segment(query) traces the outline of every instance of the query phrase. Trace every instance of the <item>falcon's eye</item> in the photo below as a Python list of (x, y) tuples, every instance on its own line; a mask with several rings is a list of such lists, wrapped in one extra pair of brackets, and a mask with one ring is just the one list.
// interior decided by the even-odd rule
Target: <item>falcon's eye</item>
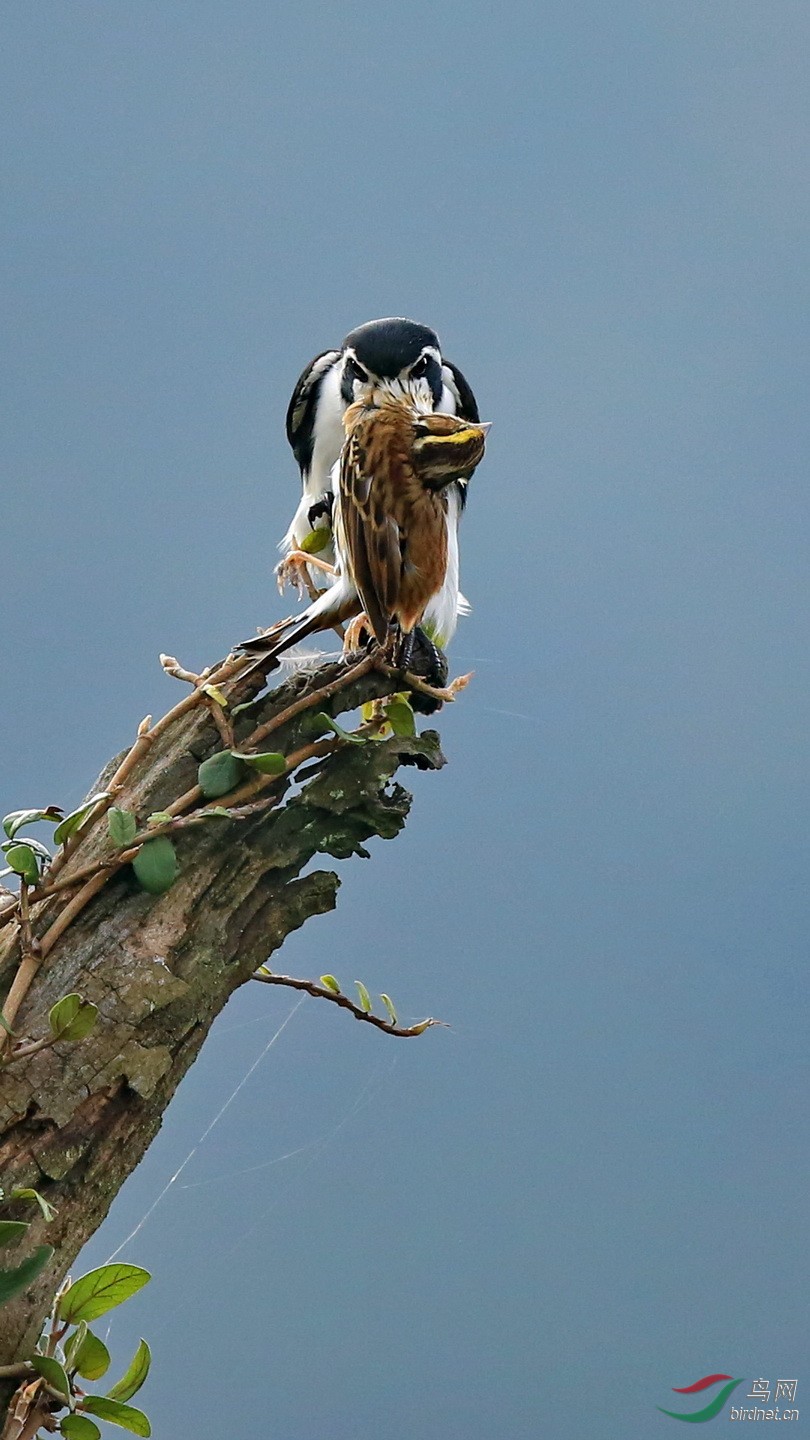
[(418, 379), (425, 377), (428, 373), (429, 361), (429, 355), (422, 355), (412, 367), (410, 373), (411, 378)]
[(346, 373), (350, 380), (359, 382), (364, 384), (369, 382), (369, 375), (356, 361), (353, 357), (348, 357), (346, 364)]

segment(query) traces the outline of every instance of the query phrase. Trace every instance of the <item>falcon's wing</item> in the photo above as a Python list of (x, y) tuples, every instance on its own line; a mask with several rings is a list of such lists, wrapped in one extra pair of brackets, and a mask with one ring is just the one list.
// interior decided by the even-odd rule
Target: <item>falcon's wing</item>
[(442, 376), (444, 382), (452, 392), (456, 400), (456, 413), (460, 418), (478, 424), (480, 419), (476, 398), (469, 384), (461, 371), (449, 361), (443, 361)]
[(403, 559), (399, 526), (386, 510), (385, 477), (366, 473), (366, 453), (355, 435), (351, 436), (344, 447), (340, 464), (341, 517), (351, 574), (373, 631), (380, 644), (385, 642), (389, 623), (397, 602), (401, 580)]
[(315, 413), (320, 387), (327, 372), (340, 357), (340, 350), (328, 350), (315, 357), (304, 370), (296, 383), (288, 408), (286, 418), (286, 434), (300, 469), (304, 473), (310, 469), (313, 454)]

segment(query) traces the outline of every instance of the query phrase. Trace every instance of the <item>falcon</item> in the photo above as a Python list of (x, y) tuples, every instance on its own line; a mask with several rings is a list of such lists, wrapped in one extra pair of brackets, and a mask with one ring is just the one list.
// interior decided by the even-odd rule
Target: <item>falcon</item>
[(402, 669), (409, 664), (416, 629), (446, 585), (451, 565), (455, 515), (450, 502), (454, 486), (467, 484), (484, 453), (487, 425), (446, 414), (418, 410), (409, 396), (380, 393), (373, 404), (364, 398), (349, 405), (343, 420), (345, 439), (337, 468), (337, 488), (333, 504), (334, 535), (339, 564), (332, 583), (300, 616), (293, 616), (239, 647), (253, 655), (274, 659), (302, 638), (364, 613), (374, 638)]
[[(279, 568), (280, 583), (306, 566), (313, 577), (327, 577), (336, 560), (332, 522), (336, 465), (344, 440), (343, 416), (348, 407), (359, 401), (371, 403), (386, 395), (408, 399), (418, 412), (454, 415), (475, 425), (480, 419), (473, 391), (458, 367), (443, 358), (436, 331), (406, 318), (391, 317), (368, 322), (349, 332), (339, 349), (325, 351), (308, 364), (297, 382), (287, 412), (286, 433), (302, 474), (302, 497), (281, 547), (288, 553)], [(445, 646), (456, 629), (458, 614), (467, 612), (467, 602), (459, 591), (458, 525), (466, 494), (466, 480), (462, 474), (453, 478), (446, 494), (448, 521), (448, 562), (442, 588), (431, 600), (424, 617), (424, 627), (436, 645)]]

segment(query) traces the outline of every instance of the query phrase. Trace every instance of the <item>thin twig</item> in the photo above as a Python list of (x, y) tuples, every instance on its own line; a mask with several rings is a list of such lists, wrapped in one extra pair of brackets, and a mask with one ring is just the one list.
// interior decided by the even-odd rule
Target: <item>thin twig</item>
[[(7, 1025), (11, 1027), (44, 959), (50, 952), (56, 942), (75, 917), (103, 887), (112, 868), (106, 867), (88, 881), (59, 914), (50, 927), (36, 944), (36, 952), (24, 954), (3, 1006), (3, 1015)], [(0, 1038), (0, 1055), (5, 1048), (10, 1037), (4, 1030)], [(115, 869), (125, 862), (124, 856), (119, 856)]]
[(217, 729), (224, 748), (233, 750), (235, 742), (233, 727), (228, 717), (219, 702), (212, 696), (207, 695), (208, 707), (212, 718)]
[[(25, 880), (21, 878), (19, 899), (20, 913), (20, 940), (21, 962), (3, 1005), (3, 1015), (7, 1026), (11, 1029), (20, 1007), (40, 967), (44, 954), (41, 943), (33, 937), (31, 929), (30, 912), (29, 887)], [(6, 1049), (11, 1037), (5, 1028), (0, 1035), (0, 1055)]]
[(241, 804), (275, 783), (290, 776), (299, 765), (312, 758), (317, 758), (331, 753), (345, 744), (339, 737), (330, 737), (306, 745), (291, 753), (286, 759), (286, 769), (279, 774), (273, 775), (259, 774), (222, 798), (218, 803), (222, 803), (226, 808)]
[(30, 888), (25, 879), (21, 877), (19, 897), (20, 921), (20, 945), (23, 958), (29, 955), (36, 955), (38, 950), (37, 944), (32, 937), (30, 911)]
[(109, 857), (92, 862), (51, 883), (50, 879), (33, 893), (32, 899), (39, 902), (50, 898), (54, 895), (69, 889), (75, 888), (100, 870), (114, 866), (117, 862), (117, 854)]
[(22, 1378), (35, 1375), (32, 1366), (27, 1362), (18, 1362), (14, 1364), (0, 1366), (0, 1379)]
[(160, 652), (159, 661), (164, 671), (171, 676), (196, 687), (200, 682), (201, 676), (182, 667), (175, 657)]
[(401, 681), (401, 687), (417, 691), (443, 703), (450, 703), (455, 700), (457, 694), (467, 686), (473, 678), (474, 672), (457, 677), (445, 688), (433, 687), (410, 671), (401, 671), (388, 664), (379, 653), (375, 651), (375, 667), (390, 678)]
[(220, 702), (212, 692), (215, 688), (211, 684), (208, 678), (210, 671), (206, 668), (200, 675), (183, 668), (175, 657), (161, 653), (159, 659), (162, 667), (167, 674), (203, 691), (211, 714), (225, 748), (232, 748), (234, 744), (233, 728)]
[(9, 1055), (3, 1058), (3, 1069), (18, 1059), (27, 1058), (53, 1045), (59, 1037), (50, 1035), (39, 1040), (30, 1042), (13, 1049)]
[(349, 1010), (357, 1020), (369, 1023), (389, 1034), (402, 1038), (410, 1038), (420, 1035), (430, 1028), (438, 1026), (448, 1027), (445, 1022), (430, 1017), (410, 1027), (402, 1027), (389, 1020), (385, 1020), (365, 1010), (342, 993), (338, 993), (313, 981), (278, 974), (257, 972), (250, 978), (263, 984), (278, 985), (304, 991), (315, 997), (328, 1000), (342, 1008)]
[(41, 1393), (45, 1383), (38, 1377), (30, 1382), (24, 1382), (15, 1392), (10, 1401), (2, 1434), (2, 1440), (32, 1440), (41, 1425), (50, 1422), (50, 1412), (44, 1409)]
[(15, 896), (13, 900), (8, 901), (0, 910), (0, 928), (11, 919), (17, 915), (19, 906), (18, 898)]
[[(37, 900), (45, 900), (56, 894), (75, 887), (104, 870), (113, 870), (132, 859), (141, 845), (152, 839), (171, 834), (211, 818), (208, 810), (188, 815), (180, 814), (161, 824), (149, 827), (136, 833), (132, 840), (108, 857), (91, 863), (50, 885), (45, 886), (34, 893), (33, 898)], [(258, 804), (236, 809), (229, 809), (227, 819), (240, 820), (271, 805), (272, 801), (263, 801)]]
[[(56, 876), (73, 856), (81, 840), (87, 836), (116, 800), (127, 777), (151, 746), (162, 722), (151, 729), (152, 716), (148, 714), (139, 724), (136, 734), (136, 740), (108, 783), (105, 796), (89, 813), (79, 829), (49, 865), (49, 880)], [(164, 721), (174, 714), (181, 712), (184, 701), (163, 717)]]
[(271, 719), (258, 726), (244, 741), (244, 745), (258, 745), (270, 734), (280, 728), (305, 710), (321, 705), (375, 667), (375, 658), (370, 654), (334, 680), (315, 691), (306, 693)]
[[(42, 937), (41, 946), (43, 957), (48, 955), (56, 942), (76, 917), (103, 887), (109, 877), (115, 870), (104, 870), (89, 880), (85, 884), (60, 913)], [(119, 859), (119, 864), (114, 867), (116, 869), (126, 862), (123, 854)]]

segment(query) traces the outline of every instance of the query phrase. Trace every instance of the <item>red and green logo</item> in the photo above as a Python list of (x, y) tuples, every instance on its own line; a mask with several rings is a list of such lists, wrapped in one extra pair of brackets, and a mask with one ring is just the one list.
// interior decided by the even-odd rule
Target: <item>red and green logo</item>
[(725, 1374), (715, 1373), (703, 1377), (689, 1386), (683, 1387), (673, 1387), (674, 1393), (689, 1395), (701, 1393), (722, 1382), (727, 1382), (708, 1404), (696, 1411), (688, 1412), (679, 1412), (657, 1407), (664, 1414), (685, 1422), (698, 1423), (709, 1421), (718, 1415), (735, 1389), (743, 1381)]

